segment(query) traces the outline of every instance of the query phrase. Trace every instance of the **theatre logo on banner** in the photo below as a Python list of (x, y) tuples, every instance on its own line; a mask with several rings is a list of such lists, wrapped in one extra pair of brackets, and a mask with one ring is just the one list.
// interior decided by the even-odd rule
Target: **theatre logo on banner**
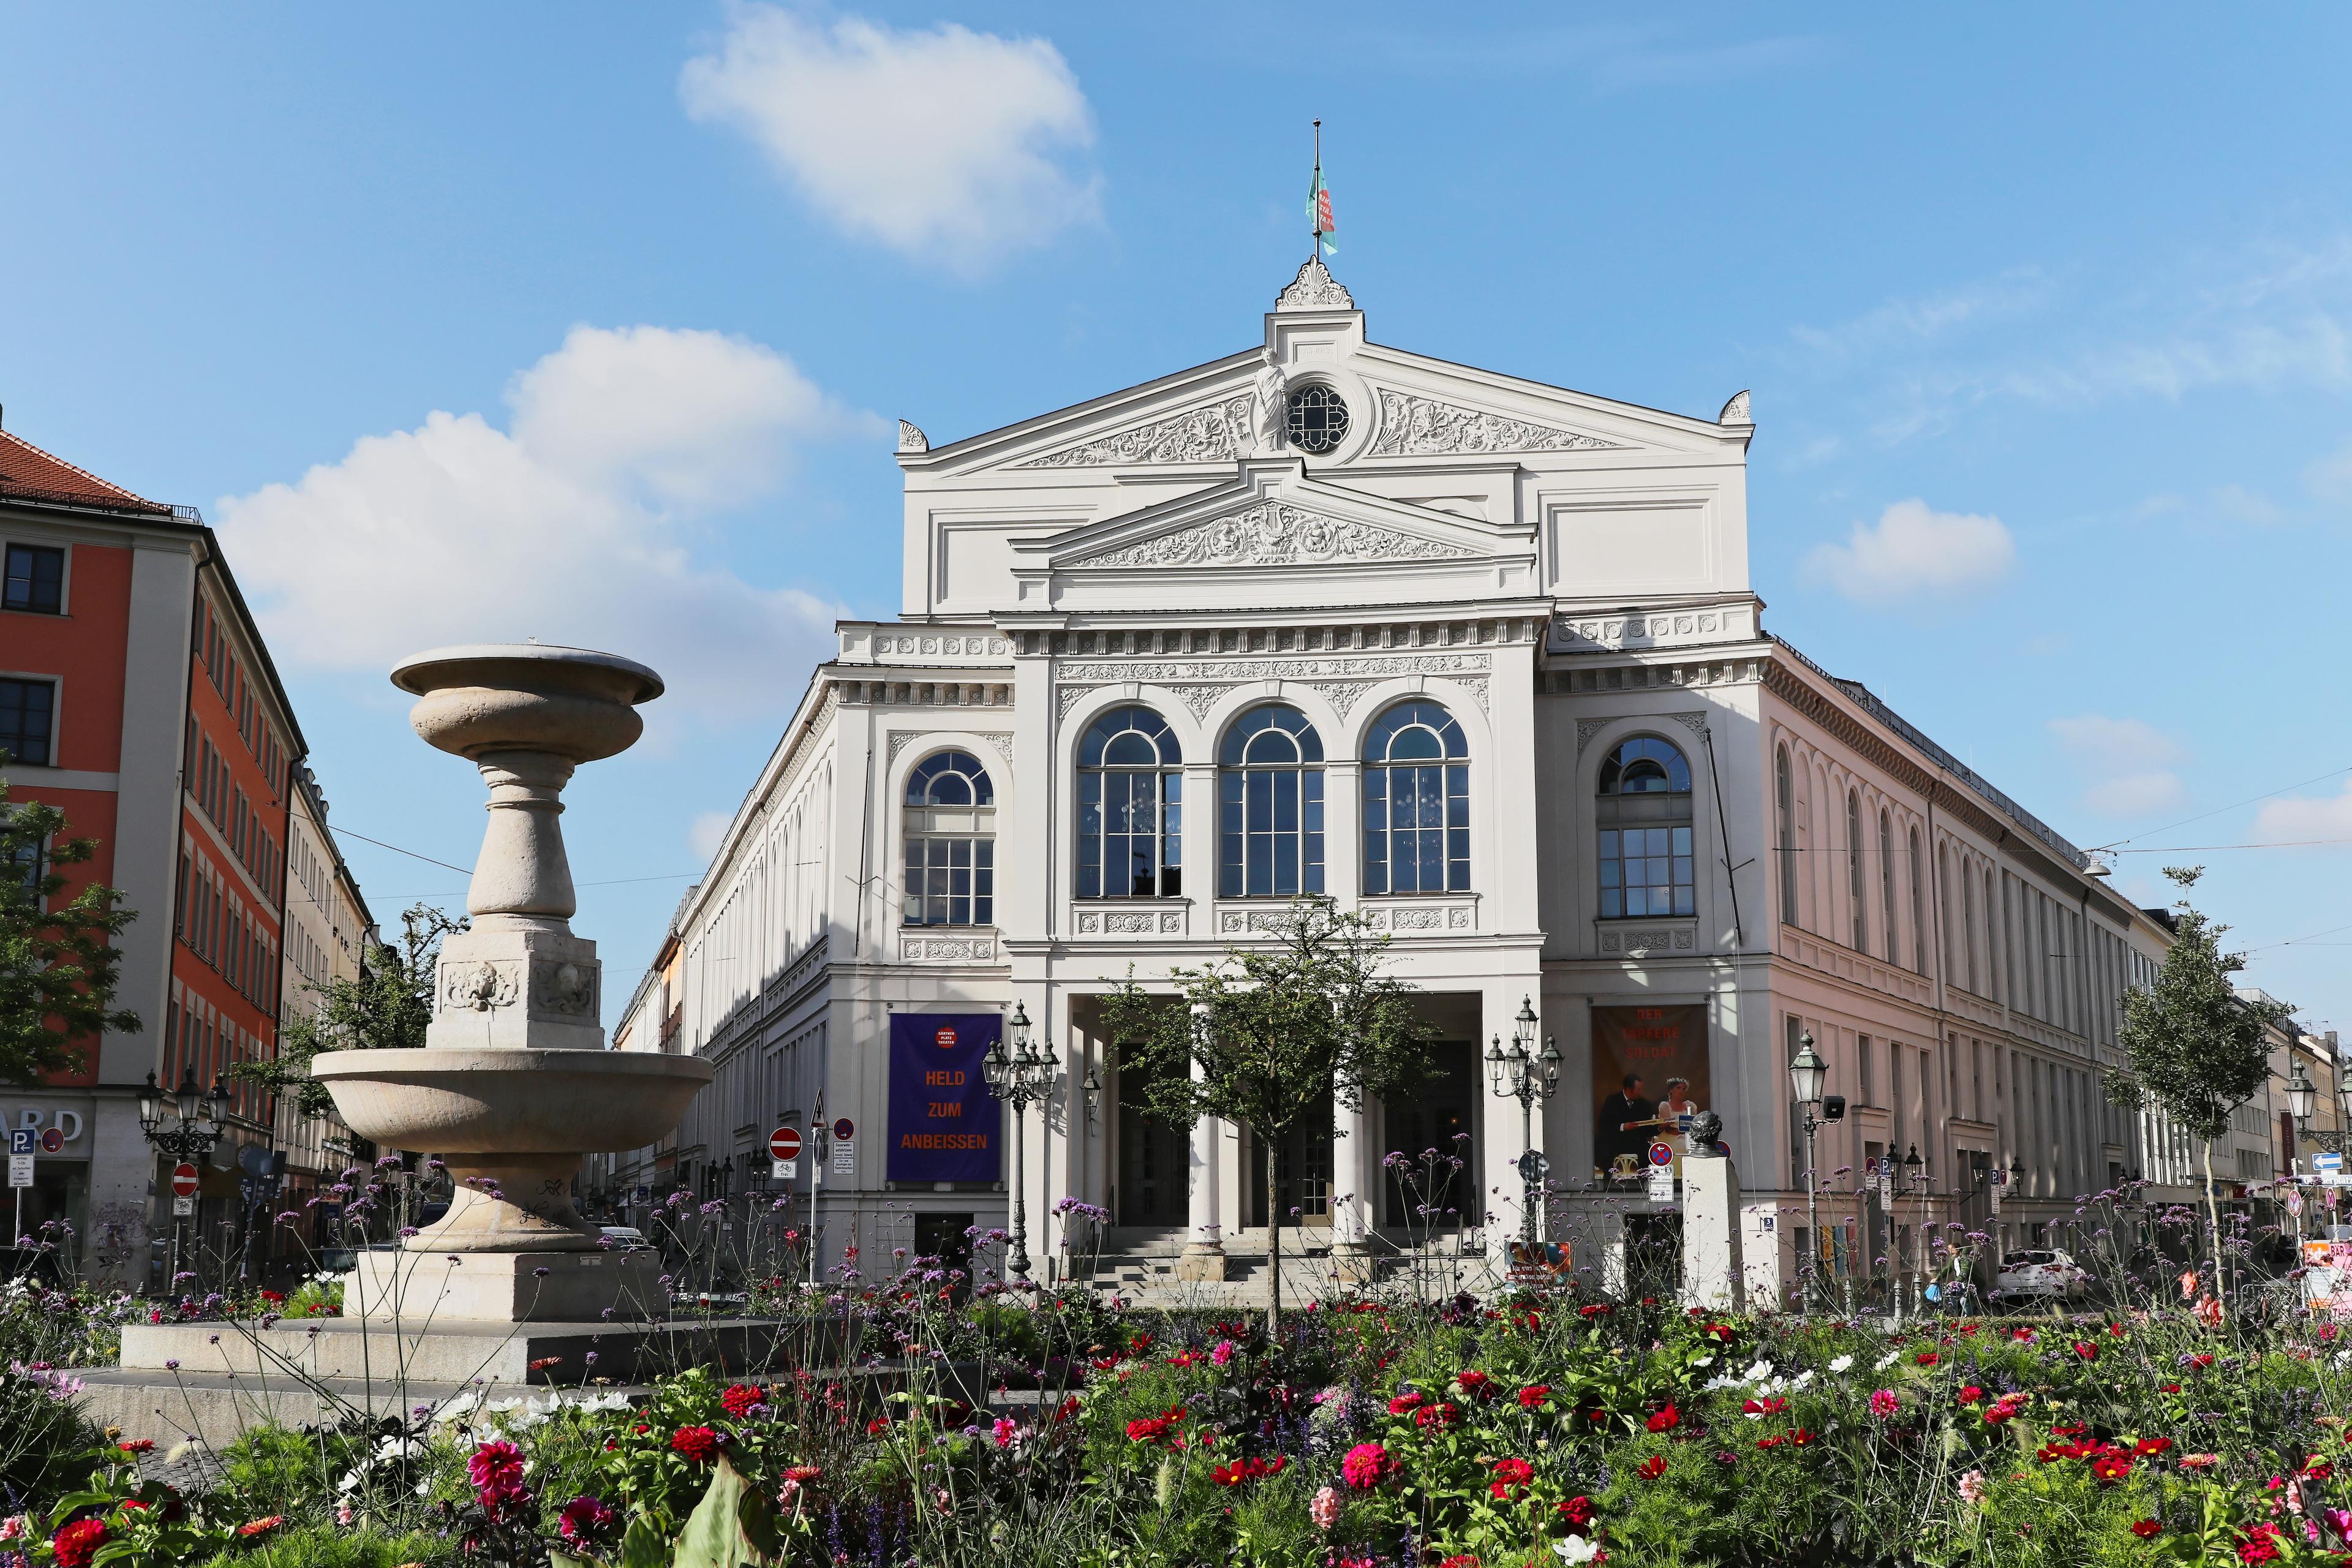
[(992, 1183), (1000, 1179), (1000, 1103), (988, 1089), (982, 1069), (984, 1058), (1001, 1034), (1001, 1015), (899, 1014), (891, 1016), (887, 1181), (918, 1183)]

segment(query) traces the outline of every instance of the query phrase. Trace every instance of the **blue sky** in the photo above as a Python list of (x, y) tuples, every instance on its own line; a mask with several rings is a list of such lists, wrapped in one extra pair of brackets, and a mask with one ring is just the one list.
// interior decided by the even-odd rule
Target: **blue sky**
[[(2163, 862), (2209, 864), (2200, 899), (2252, 952), (2252, 981), (2350, 1026), (2352, 749), (2337, 681), (2352, 489), (2352, 15), (2337, 9), (1721, 7), (1513, 10), (1388, 6), (696, 8), (546, 4), (352, 8), (14, 7), (2, 11), (0, 398), (7, 428), (149, 495), (202, 505), (263, 611), (341, 826), (467, 865), (480, 827), (471, 772), (416, 742), (382, 672), (398, 654), (462, 636), (580, 640), (646, 658), (674, 680), (639, 751), (584, 773), (566, 817), (588, 934), (603, 942), (615, 1008), (803, 686), (832, 615), (895, 613), (899, 556), (895, 417), (947, 440), (1244, 347), (1301, 253), (1308, 119), (1322, 116), (1346, 280), (1380, 342), (1698, 416), (1752, 386), (1751, 547), (1769, 626), (1885, 698), (2079, 844), (2125, 843), (2120, 885), (2158, 902)], [(453, 873), (346, 839), (377, 913), (460, 889)]]

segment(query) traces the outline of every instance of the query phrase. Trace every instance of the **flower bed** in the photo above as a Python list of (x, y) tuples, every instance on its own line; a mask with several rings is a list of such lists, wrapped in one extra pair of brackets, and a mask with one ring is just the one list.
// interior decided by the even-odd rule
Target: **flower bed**
[[(642, 1394), (593, 1387), (507, 1397), (488, 1389), (399, 1421), (305, 1435), (257, 1429), (227, 1455), (227, 1478), (202, 1498), (181, 1498), (148, 1476), (162, 1460), (56, 1427), (40, 1489), (0, 1531), (23, 1563), (173, 1563), (335, 1561), (695, 1564), (730, 1563), (1436, 1565), (1526, 1568), (1529, 1564), (2086, 1564), (2313, 1562), (2352, 1545), (2346, 1393), (2352, 1343), (2332, 1322), (2296, 1318), (2263, 1325), (2158, 1310), (1911, 1323), (1716, 1317), (1565, 1293), (1488, 1300), (1324, 1302), (1291, 1315), (1277, 1343), (1256, 1318), (1110, 1311), (1079, 1295), (957, 1307), (914, 1280), (860, 1293), (866, 1359), (917, 1369), (894, 1382), (809, 1368), (681, 1373)], [(944, 1369), (979, 1358), (992, 1368), (987, 1404), (961, 1404)], [(19, 1363), (8, 1396), (56, 1406), (55, 1371)]]

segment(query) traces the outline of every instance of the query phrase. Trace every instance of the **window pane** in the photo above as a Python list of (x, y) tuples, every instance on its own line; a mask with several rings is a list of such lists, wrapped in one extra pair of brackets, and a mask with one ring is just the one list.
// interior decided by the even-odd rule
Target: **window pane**
[(1614, 889), (1603, 889), (1601, 896), (1601, 913), (1603, 918), (1618, 918), (1622, 914), (1621, 893)]
[(1672, 829), (1673, 844), (1672, 851), (1675, 855), (1686, 857), (1693, 854), (1692, 840), (1692, 829), (1685, 826)]

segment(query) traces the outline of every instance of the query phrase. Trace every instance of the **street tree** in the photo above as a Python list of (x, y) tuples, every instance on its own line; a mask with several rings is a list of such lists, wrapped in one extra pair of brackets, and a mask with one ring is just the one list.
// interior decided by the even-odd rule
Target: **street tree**
[(433, 1014), (435, 978), (443, 937), (467, 929), (467, 921), (423, 902), (404, 910), (398, 946), (377, 942), (363, 947), (361, 973), (303, 985), (306, 1002), (281, 1028), (275, 1059), (236, 1064), (231, 1076), (262, 1085), (272, 1093), (294, 1095), (299, 1111), (307, 1118), (325, 1114), (332, 1106), (326, 1088), (310, 1077), (310, 1065), (318, 1055), (341, 1050), (422, 1048)]
[(35, 1086), (51, 1073), (80, 1070), (86, 1064), (84, 1044), (109, 1030), (130, 1033), (142, 1027), (138, 1015), (114, 1006), (121, 956), (112, 941), (136, 918), (116, 889), (92, 881), (65, 900), (69, 879), (62, 868), (86, 863), (97, 853), (95, 838), (60, 837), (68, 826), (64, 810), (37, 802), (11, 803), (5, 779), (0, 779), (0, 1081)]
[(1394, 1099), (1419, 1084), (1434, 1030), (1416, 1015), (1412, 987), (1381, 971), (1389, 940), (1360, 914), (1338, 912), (1330, 899), (1300, 899), (1271, 921), (1263, 943), (1234, 946), (1206, 967), (1170, 971), (1174, 995), (1146, 994), (1131, 977), (1108, 999), (1104, 1025), (1120, 1070), (1142, 1079), (1149, 1113), (1181, 1130), (1206, 1115), (1245, 1126), (1265, 1156), (1265, 1195), (1269, 1225), (1269, 1332), (1279, 1329), (1283, 1226), (1277, 1153), (1295, 1133), (1320, 1121), (1336, 1103), (1353, 1110), (1369, 1095)]
[(2210, 922), (2185, 896), (2202, 875), (2203, 868), (2168, 867), (2163, 873), (2184, 891), (2174, 907), (2175, 939), (2152, 984), (2126, 991), (2119, 1040), (2126, 1060), (2105, 1077), (2109, 1100), (2128, 1107), (2150, 1106), (2202, 1143), (2206, 1201), (2213, 1254), (2214, 1280), (2227, 1290), (2213, 1162), (2214, 1144), (2228, 1134), (2231, 1114), (2263, 1089), (2270, 1073), (2268, 1030), (2292, 1015), (2291, 1005), (2265, 997), (2239, 995), (2231, 977), (2245, 966), (2242, 954), (2223, 951), (2220, 940), (2229, 927)]

